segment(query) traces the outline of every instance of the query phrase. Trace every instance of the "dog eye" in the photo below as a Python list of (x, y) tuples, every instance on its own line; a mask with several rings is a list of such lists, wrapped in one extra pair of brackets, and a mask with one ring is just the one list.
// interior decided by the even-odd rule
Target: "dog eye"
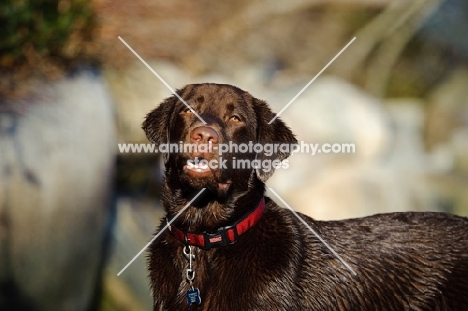
[(230, 120), (234, 122), (240, 122), (241, 120), (239, 116), (235, 115), (231, 116)]
[(183, 113), (186, 114), (192, 114), (192, 111), (188, 108), (187, 108), (183, 110)]

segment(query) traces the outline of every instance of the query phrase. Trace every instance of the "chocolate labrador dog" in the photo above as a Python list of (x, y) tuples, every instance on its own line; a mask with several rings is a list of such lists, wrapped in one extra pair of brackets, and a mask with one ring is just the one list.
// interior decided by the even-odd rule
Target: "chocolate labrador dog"
[[(159, 146), (181, 147), (164, 154), (165, 180), (162, 201), (167, 214), (160, 227), (160, 234), (149, 248), (148, 265), (155, 310), (243, 310), (453, 310), (468, 310), (468, 219), (441, 213), (393, 213), (340, 221), (318, 221), (299, 213), (307, 226), (290, 210), (282, 208), (264, 195), (266, 181), (291, 153), (285, 148), (278, 148), (273, 153), (254, 147), (272, 144), (292, 145), (297, 142), (290, 129), (279, 118), (268, 124), (275, 116), (265, 102), (234, 86), (217, 84), (196, 84), (186, 86), (147, 115), (142, 127), (150, 141)], [(329, 243), (329, 247), (317, 237)]]

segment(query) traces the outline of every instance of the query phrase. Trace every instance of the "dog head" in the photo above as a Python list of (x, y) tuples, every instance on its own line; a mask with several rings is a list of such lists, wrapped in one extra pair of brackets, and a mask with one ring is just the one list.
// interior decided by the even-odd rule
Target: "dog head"
[(295, 144), (297, 141), (289, 128), (278, 117), (271, 124), (267, 124), (275, 115), (265, 102), (234, 86), (218, 84), (193, 84), (176, 91), (176, 95), (167, 98), (155, 109), (147, 115), (142, 127), (151, 142), (158, 145), (166, 144), (178, 147), (178, 151), (165, 154), (166, 181), (176, 183), (183, 187), (196, 190), (204, 187), (221, 196), (233, 190), (234, 185), (242, 191), (248, 190), (249, 183), (259, 182), (264, 183), (273, 173), (275, 166), (290, 155), (290, 152), (280, 152), (268, 153), (252, 147), (256, 144), (263, 146), (267, 144)]

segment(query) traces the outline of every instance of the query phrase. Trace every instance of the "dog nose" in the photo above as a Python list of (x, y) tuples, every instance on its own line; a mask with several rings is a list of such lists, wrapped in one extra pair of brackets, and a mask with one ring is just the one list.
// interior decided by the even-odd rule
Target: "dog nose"
[(191, 141), (195, 143), (201, 143), (199, 142), (205, 143), (210, 142), (214, 144), (218, 144), (218, 136), (217, 132), (213, 129), (209, 127), (205, 126), (201, 126), (194, 129), (191, 134)]

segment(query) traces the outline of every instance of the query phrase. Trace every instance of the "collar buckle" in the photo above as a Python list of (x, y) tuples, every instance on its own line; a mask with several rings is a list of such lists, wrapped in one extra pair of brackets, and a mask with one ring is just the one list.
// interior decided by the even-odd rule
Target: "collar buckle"
[(234, 224), (233, 226), (228, 226), (220, 228), (215, 232), (213, 233), (204, 232), (204, 249), (207, 250), (211, 249), (213, 247), (226, 246), (231, 245), (237, 242), (238, 238), (238, 233), (237, 228)]

